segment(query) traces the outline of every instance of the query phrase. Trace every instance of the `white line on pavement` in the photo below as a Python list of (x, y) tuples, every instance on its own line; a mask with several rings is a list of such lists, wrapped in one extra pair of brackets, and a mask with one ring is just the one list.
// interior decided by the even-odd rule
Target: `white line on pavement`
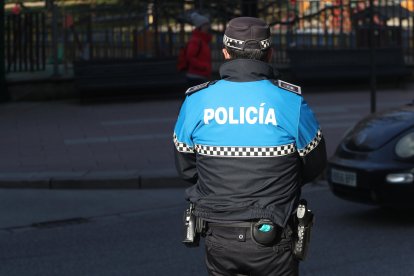
[(335, 121), (344, 121), (342, 120), (352, 121), (359, 120), (365, 117), (368, 114), (360, 114), (348, 113), (334, 116), (327, 114), (320, 115), (317, 113), (316, 112), (317, 119), (320, 121), (330, 121), (328, 122)]
[[(311, 108), (317, 113), (330, 113), (328, 114), (336, 113), (340, 113), (348, 111), (350, 109), (362, 109), (367, 111), (368, 113), (370, 110), (370, 105), (367, 103), (346, 103), (344, 104), (338, 104), (334, 106), (316, 105), (311, 105)], [(408, 102), (404, 100), (400, 101), (377, 102), (377, 108), (383, 109), (385, 108), (398, 107), (407, 103)]]
[(141, 124), (160, 123), (168, 122), (173, 122), (178, 118), (151, 118), (147, 119), (139, 119), (119, 120), (114, 120), (101, 122), (101, 125), (105, 126), (109, 126), (128, 125)]
[(86, 138), (74, 139), (65, 139), (64, 142), (67, 146), (68, 145), (93, 144), (98, 143), (123, 142), (124, 141), (136, 141), (143, 140), (158, 139), (171, 138), (172, 140), (172, 134), (143, 134), (141, 135), (127, 135), (119, 136), (97, 137)]
[(355, 125), (356, 122), (327, 122), (323, 123), (320, 123), (322, 129), (331, 128), (348, 128), (354, 125)]

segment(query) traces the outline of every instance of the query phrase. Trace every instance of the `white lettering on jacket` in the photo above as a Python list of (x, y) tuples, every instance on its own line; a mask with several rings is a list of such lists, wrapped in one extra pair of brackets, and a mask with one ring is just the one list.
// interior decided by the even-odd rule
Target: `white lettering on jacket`
[(219, 107), (215, 109), (209, 108), (204, 109), (204, 123), (209, 124), (213, 120), (218, 124), (222, 125), (225, 124), (263, 124), (267, 125), (268, 124), (277, 125), (277, 122), (275, 114), (275, 110), (272, 108), (265, 108), (265, 103), (261, 103), (258, 108), (253, 106), (247, 107), (239, 107), (238, 117), (234, 107)]

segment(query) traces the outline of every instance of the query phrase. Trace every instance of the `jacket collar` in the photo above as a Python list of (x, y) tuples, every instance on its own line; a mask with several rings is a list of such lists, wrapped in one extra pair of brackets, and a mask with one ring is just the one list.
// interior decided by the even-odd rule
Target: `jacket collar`
[(229, 80), (227, 81), (242, 82), (255, 81), (269, 79), (273, 79), (277, 77), (277, 70), (276, 75), (271, 65), (267, 63), (258, 60), (246, 59), (237, 59), (228, 61), (221, 65), (219, 72), (222, 79)]

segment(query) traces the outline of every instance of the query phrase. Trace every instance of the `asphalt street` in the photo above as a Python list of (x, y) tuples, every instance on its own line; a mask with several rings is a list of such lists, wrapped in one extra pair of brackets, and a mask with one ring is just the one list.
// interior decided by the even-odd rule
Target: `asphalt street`
[[(186, 276), (207, 275), (203, 262), (204, 256), (203, 247), (189, 249), (181, 244), (182, 234), (182, 213), (185, 207), (182, 188), (175, 189), (141, 190), (4, 190), (0, 191), (1, 203), (0, 250), (0, 275), (14, 276), (29, 275), (71, 275), (146, 275), (150, 276), (169, 275)], [(303, 195), (307, 198), (316, 216), (316, 220), (308, 259), (300, 265), (301, 275), (317, 276), (382, 275), (414, 276), (414, 219), (411, 212), (405, 211), (392, 212), (373, 207), (348, 202), (335, 198), (327, 188), (326, 183), (322, 182), (317, 184), (305, 187)]]

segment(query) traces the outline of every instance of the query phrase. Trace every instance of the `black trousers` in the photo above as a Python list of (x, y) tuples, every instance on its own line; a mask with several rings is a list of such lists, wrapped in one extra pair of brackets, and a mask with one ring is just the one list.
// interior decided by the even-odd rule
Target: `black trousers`
[(206, 257), (206, 264), (210, 276), (240, 276), (244, 275), (253, 276), (285, 276), (298, 275), (299, 261), (293, 257), (292, 250), (292, 231), (289, 226), (284, 229), (273, 245), (265, 246), (257, 243), (252, 238), (250, 228), (244, 227), (230, 227), (210, 226), (207, 232), (205, 241)]

